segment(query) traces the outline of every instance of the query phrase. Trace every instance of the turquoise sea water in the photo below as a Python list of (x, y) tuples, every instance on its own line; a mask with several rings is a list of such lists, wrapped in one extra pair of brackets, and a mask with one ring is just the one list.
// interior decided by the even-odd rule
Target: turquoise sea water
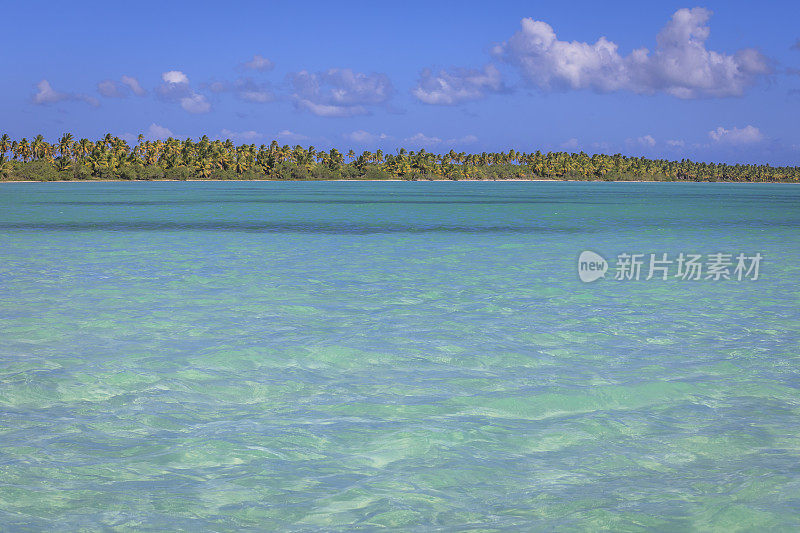
[[(800, 186), (774, 184), (313, 182), (205, 183), (30, 183), (0, 185), (0, 529), (65, 530), (425, 530), (797, 530), (800, 526)], [(614, 281), (613, 272), (591, 285), (577, 279), (577, 256), (587, 249), (613, 260), (618, 253), (761, 253), (764, 258), (757, 281)]]

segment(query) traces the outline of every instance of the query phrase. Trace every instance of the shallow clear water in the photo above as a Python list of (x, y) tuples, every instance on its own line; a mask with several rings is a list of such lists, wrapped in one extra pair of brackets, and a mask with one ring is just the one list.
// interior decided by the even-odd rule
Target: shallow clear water
[[(0, 195), (0, 525), (10, 529), (156, 529), (216, 530), (479, 529), (798, 529), (800, 519), (800, 186), (774, 184), (263, 182), (259, 183), (82, 183), (2, 184)], [(577, 256), (587, 248), (612, 259), (619, 253), (763, 253), (764, 259), (758, 281), (600, 281), (585, 285), (577, 279)]]

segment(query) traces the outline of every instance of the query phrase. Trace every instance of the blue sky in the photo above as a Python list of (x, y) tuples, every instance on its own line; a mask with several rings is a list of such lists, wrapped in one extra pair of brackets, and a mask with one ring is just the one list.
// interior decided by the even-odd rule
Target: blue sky
[(31, 2), (4, 5), (0, 90), (0, 130), (17, 138), (41, 133), (52, 139), (69, 130), (79, 137), (98, 138), (107, 132), (122, 136), (230, 137), (238, 142), (267, 143), (276, 138), (283, 144), (393, 151), (399, 146), (435, 151), (566, 150), (733, 162), (800, 164), (800, 6), (795, 2), (712, 1), (695, 4), (664, 2), (334, 2)]

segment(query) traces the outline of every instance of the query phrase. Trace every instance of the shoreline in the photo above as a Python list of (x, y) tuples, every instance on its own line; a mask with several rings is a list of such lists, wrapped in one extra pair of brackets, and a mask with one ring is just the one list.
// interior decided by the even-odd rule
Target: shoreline
[(0, 180), (0, 184), (5, 183), (143, 183), (166, 182), (203, 182), (226, 183), (249, 182), (280, 182), (284, 183), (293, 182), (368, 182), (372, 183), (383, 182), (473, 182), (479, 183), (516, 182), (550, 182), (591, 183), (710, 183), (733, 184), (800, 184), (798, 181), (743, 181), (721, 180), (716, 181), (706, 180), (587, 180), (561, 179), (522, 179), (518, 178), (506, 179), (467, 179), (451, 180), (447, 179), (435, 180), (428, 180), (424, 179), (410, 180), (392, 178), (390, 179), (259, 179), (224, 180), (216, 179), (164, 179), (142, 180), (109, 179), (69, 180)]

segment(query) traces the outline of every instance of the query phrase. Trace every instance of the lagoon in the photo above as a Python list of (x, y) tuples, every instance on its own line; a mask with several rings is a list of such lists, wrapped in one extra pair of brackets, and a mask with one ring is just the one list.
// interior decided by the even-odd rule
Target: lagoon
[[(0, 523), (10, 529), (368, 530), (392, 527), (404, 530), (639, 529), (798, 529), (800, 520), (800, 188), (791, 184), (534, 182), (322, 182), (0, 183)], [(757, 280), (615, 280), (613, 269), (593, 284), (579, 281), (577, 258), (586, 249), (611, 260), (623, 253), (763, 254)]]

